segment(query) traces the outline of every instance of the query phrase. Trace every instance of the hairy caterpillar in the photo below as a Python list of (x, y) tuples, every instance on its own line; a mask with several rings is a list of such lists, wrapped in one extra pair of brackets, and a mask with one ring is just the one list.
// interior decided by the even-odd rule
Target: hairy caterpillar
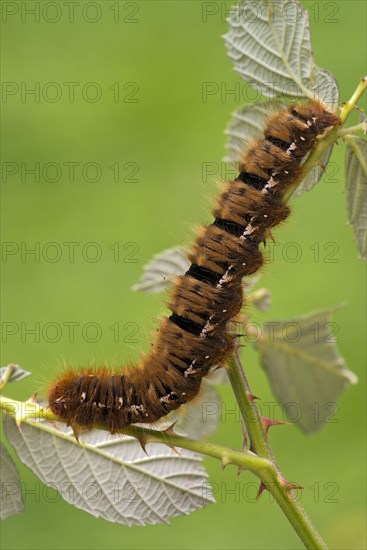
[(282, 201), (283, 194), (298, 177), (303, 159), (315, 146), (316, 139), (326, 128), (340, 124), (340, 119), (318, 102), (312, 101), (304, 105), (296, 104), (270, 118), (264, 130), (264, 137), (253, 143), (240, 162), (240, 174), (235, 180), (227, 183), (214, 211), (215, 222), (202, 229), (190, 255), (191, 266), (185, 275), (178, 277), (170, 303), (171, 315), (162, 319), (152, 351), (136, 366), (124, 368), (122, 372), (112, 372), (106, 368), (68, 371), (53, 383), (49, 391), (49, 407), (59, 418), (76, 428), (90, 428), (97, 424), (106, 424), (112, 433), (132, 423), (153, 423), (198, 395), (202, 379), (214, 365), (222, 364), (234, 346), (234, 338), (228, 330), (228, 324), (241, 309), (243, 301), (242, 278), (256, 272), (264, 261), (258, 246), (265, 241), (271, 229), (288, 217), (290, 210)]

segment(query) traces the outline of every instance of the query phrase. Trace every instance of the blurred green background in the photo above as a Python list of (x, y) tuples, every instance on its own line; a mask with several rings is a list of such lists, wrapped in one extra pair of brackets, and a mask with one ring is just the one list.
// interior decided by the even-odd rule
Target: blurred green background
[[(224, 151), (224, 131), (232, 112), (245, 100), (223, 92), (237, 86), (251, 100), (251, 92), (233, 71), (221, 37), (226, 31), (225, 16), (231, 2), (167, 1), (111, 2), (74, 2), (74, 17), (65, 3), (39, 2), (3, 2), (2, 66), (7, 95), (3, 95), (3, 168), (8, 171), (2, 182), (2, 240), (20, 251), (3, 258), (2, 320), (19, 331), (13, 335), (3, 335), (2, 365), (15, 361), (35, 375), (7, 389), (7, 394), (22, 400), (47, 383), (63, 362), (81, 365), (94, 359), (97, 363), (135, 360), (149, 345), (149, 337), (164, 306), (163, 299), (130, 292), (151, 255), (176, 244), (189, 242), (197, 225), (210, 220), (208, 204), (213, 202), (221, 173), (203, 177), (203, 162), (220, 164)], [(364, 266), (358, 255), (346, 217), (344, 186), (344, 146), (341, 142), (334, 150), (332, 175), (312, 192), (293, 202), (293, 217), (275, 234), (281, 250), (286, 243), (299, 242), (303, 256), (296, 262), (285, 261), (280, 252), (264, 271), (262, 285), (273, 290), (273, 310), (257, 319), (285, 318), (345, 302), (349, 305), (337, 314), (339, 347), (349, 366), (361, 380), (341, 398), (336, 423), (328, 424), (320, 433), (306, 437), (293, 426), (274, 429), (270, 438), (284, 474), (305, 486), (301, 501), (332, 549), (365, 548), (364, 346), (365, 324)], [(128, 528), (91, 517), (61, 501), (53, 503), (27, 495), (25, 514), (4, 521), (1, 537), (3, 549), (135, 548), (295, 549), (302, 546), (276, 505), (265, 495), (255, 504), (253, 488), (247, 500), (242, 493), (256, 480), (246, 473), (237, 479), (235, 468), (228, 467), (223, 474), (217, 461), (204, 460), (212, 481), (218, 485), (217, 503), (186, 517), (175, 518), (170, 525)], [(302, 2), (310, 11), (312, 38), (316, 62), (334, 73), (340, 86), (342, 101), (348, 98), (365, 72), (365, 2), (349, 0), (333, 2)], [(253, 350), (246, 349), (246, 362), (253, 390), (264, 402), (275, 401)], [(213, 440), (236, 448), (242, 442), (241, 429), (230, 414), (226, 415)], [(18, 463), (26, 487), (33, 489), (38, 480), (26, 467)], [(223, 387), (224, 412), (233, 409), (234, 400), (230, 387)], [(327, 243), (337, 243), (336, 263), (326, 263)], [(39, 246), (40, 258), (20, 255), (22, 246)], [(202, 86), (209, 81), (218, 91), (203, 101)], [(90, 322), (98, 323), (102, 332), (95, 343), (93, 328), (82, 330)], [(41, 174), (39, 180), (23, 171), (39, 163)], [(66, 323), (76, 322), (75, 341), (70, 343)], [(23, 331), (40, 323), (40, 340)], [(27, 88), (39, 87), (39, 97), (21, 94)], [(111, 327), (117, 322), (120, 329), (119, 342), (115, 342)], [(70, 242), (76, 242), (74, 263), (69, 258)], [(25, 12), (38, 6), (41, 20)], [(72, 182), (67, 170), (75, 161), (75, 178)], [(131, 343), (129, 323), (138, 330)], [(47, 323), (57, 323), (62, 335), (55, 332)], [(315, 242), (320, 248), (320, 259), (314, 257)], [(330, 482), (337, 489), (330, 503)], [(61, 175), (48, 162), (62, 167)], [(76, 94), (72, 102), (68, 94), (72, 88)], [(93, 263), (95, 251), (103, 255)], [(114, 181), (118, 164), (120, 181)], [(98, 242), (98, 249), (85, 245)], [(102, 95), (93, 102), (96, 91)]]

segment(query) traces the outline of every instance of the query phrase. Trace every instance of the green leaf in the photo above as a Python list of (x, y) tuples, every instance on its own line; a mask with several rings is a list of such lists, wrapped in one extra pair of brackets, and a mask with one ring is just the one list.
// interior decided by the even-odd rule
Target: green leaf
[(31, 374), (30, 372), (24, 370), (18, 365), (12, 364), (0, 368), (0, 387), (3, 387), (4, 383), (14, 382), (18, 382), (22, 380)]
[(315, 165), (310, 171), (294, 192), (293, 197), (301, 196), (304, 192), (310, 191), (319, 181), (323, 175), (326, 167), (329, 161), (334, 145), (330, 145), (323, 154), (320, 159), (320, 164)]
[[(163, 430), (175, 423), (174, 431), (181, 435), (200, 440), (206, 439), (214, 434), (217, 428), (221, 418), (221, 397), (213, 384), (214, 376), (211, 382), (207, 379), (203, 379), (199, 396), (161, 419), (157, 424), (158, 429)], [(229, 379), (226, 376), (225, 369), (221, 368), (216, 371), (223, 371), (221, 378), (220, 382), (217, 376), (217, 383), (223, 383)]]
[(232, 113), (232, 119), (226, 133), (228, 137), (226, 145), (227, 151), (227, 155), (223, 160), (232, 164), (236, 167), (241, 158), (252, 139), (258, 139), (263, 137), (263, 130), (267, 119), (278, 112), (287, 109), (287, 104), (280, 101), (264, 102), (266, 101), (244, 106)]
[(271, 308), (272, 302), (272, 296), (269, 290), (265, 288), (262, 288), (258, 290), (249, 294), (246, 299), (247, 303), (249, 303), (253, 305), (261, 311), (266, 312)]
[(261, 338), (256, 341), (255, 348), (259, 351), (261, 364), (269, 379), (275, 394), (283, 408), (283, 415), (288, 416), (288, 420), (293, 421), (306, 432), (318, 431), (326, 422), (334, 422), (337, 409), (336, 401), (349, 385), (357, 383), (357, 378), (354, 373), (346, 369), (344, 360), (339, 353), (336, 343), (337, 326), (332, 317), (335, 310), (329, 309), (308, 314), (304, 316), (285, 321), (271, 321), (263, 325)]
[(1, 500), (0, 513), (0, 519), (6, 519), (6, 518), (16, 514), (22, 513), (24, 510), (21, 493), (20, 484), (20, 478), (16, 467), (12, 459), (4, 445), (0, 442), (0, 485), (1, 489), (0, 496)]
[[(132, 287), (132, 290), (150, 293), (158, 293), (170, 289), (173, 285), (177, 276), (182, 275), (189, 269), (190, 263), (186, 254), (181, 247), (175, 247), (163, 251), (153, 257), (143, 268), (143, 274), (137, 284)], [(260, 278), (260, 274), (246, 278), (243, 283), (246, 294), (256, 285)]]
[(215, 501), (208, 490), (202, 491), (208, 477), (201, 465), (201, 457), (190, 451), (180, 449), (180, 456), (163, 444), (149, 443), (146, 448), (148, 456), (144, 453), (136, 439), (121, 435), (112, 435), (101, 430), (95, 430), (82, 434), (78, 445), (70, 430), (61, 425), (57, 429), (47, 422), (26, 420), (22, 425), (20, 431), (11, 417), (7, 416), (5, 426), (5, 432), (21, 461), (25, 464), (46, 484), (56, 489), (67, 502), (97, 517), (101, 517), (111, 522), (129, 525), (139, 525), (167, 523), (169, 519), (176, 516), (184, 515)]
[(310, 31), (308, 14), (298, 1), (280, 0), (273, 1), (265, 0), (244, 0), (234, 6), (228, 19), (229, 31), (225, 38), (228, 54), (233, 61), (236, 69), (244, 79), (261, 91), (263, 95), (273, 98), (280, 96), (292, 98), (318, 98), (332, 108), (336, 107), (339, 97), (338, 88), (334, 78), (329, 72), (316, 66), (314, 61), (310, 37)]
[[(285, 110), (287, 106), (286, 102), (276, 101), (271, 102), (261, 102), (250, 105), (245, 105), (232, 114), (232, 119), (226, 133), (228, 137), (226, 145), (227, 150), (227, 154), (223, 161), (232, 163), (236, 168), (252, 139), (258, 139), (263, 137), (263, 132), (267, 119), (276, 113)], [(313, 167), (301, 184), (297, 188), (293, 196), (298, 196), (311, 189), (321, 178), (324, 172), (322, 166), (326, 168), (332, 152), (333, 146), (332, 144), (325, 152), (320, 160), (320, 164)]]
[(346, 137), (347, 144), (346, 149), (346, 193), (348, 216), (348, 221), (353, 225), (355, 237), (361, 258), (366, 258), (367, 246), (367, 151), (367, 141), (359, 137)]
[[(361, 110), (359, 113), (359, 122), (362, 124), (367, 125), (367, 116), (365, 112)], [(364, 135), (365, 134), (367, 133), (367, 126), (363, 131)]]
[(180, 247), (176, 247), (165, 250), (154, 256), (144, 268), (143, 274), (137, 284), (132, 287), (132, 290), (139, 291), (143, 291), (149, 293), (157, 293), (167, 289), (172, 285), (177, 275), (182, 275), (189, 269), (190, 263), (185, 252)]

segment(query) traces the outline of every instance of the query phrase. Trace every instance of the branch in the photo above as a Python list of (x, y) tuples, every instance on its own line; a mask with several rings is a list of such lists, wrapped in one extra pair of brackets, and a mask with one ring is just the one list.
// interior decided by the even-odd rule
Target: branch
[[(162, 443), (172, 447), (181, 447), (220, 460), (223, 467), (232, 464), (238, 467), (239, 474), (245, 470), (249, 470), (261, 480), (261, 487), (266, 487), (275, 499), (307, 548), (324, 550), (327, 548), (300, 505), (291, 493), (292, 489), (298, 488), (294, 484), (287, 482), (281, 475), (274, 462), (265, 457), (260, 456), (249, 450), (238, 450), (177, 435), (170, 429), (161, 432), (134, 426), (129, 426), (119, 432), (137, 438), (144, 449), (147, 443)], [(19, 427), (24, 422), (38, 429), (45, 429), (44, 424), (38, 420), (45, 420), (53, 422), (59, 420), (48, 408), (35, 403), (32, 398), (24, 403), (0, 395), (0, 409), (14, 418)], [(89, 447), (85, 443), (79, 442), (73, 437), (60, 432), (52, 431), (56, 435), (67, 440), (72, 444), (79, 444), (84, 447)], [(102, 425), (97, 428), (108, 431), (106, 427)], [(255, 434), (258, 427), (254, 424), (253, 429)], [(259, 433), (259, 442), (263, 436)], [(258, 414), (257, 409), (254, 415)]]
[[(227, 370), (250, 440), (251, 450), (238, 450), (177, 435), (170, 429), (161, 432), (130, 425), (120, 432), (135, 437), (143, 447), (148, 443), (155, 442), (183, 448), (221, 460), (223, 467), (229, 464), (237, 465), (239, 472), (249, 470), (261, 480), (259, 495), (264, 487), (271, 493), (307, 549), (325, 550), (327, 547), (300, 504), (292, 495), (292, 490), (300, 487), (285, 480), (276, 464), (263, 421), (256, 404), (237, 352), (229, 359)], [(59, 420), (47, 407), (43, 407), (31, 399), (26, 402), (16, 401), (0, 395), (0, 409), (14, 417), (19, 427), (23, 421), (42, 430), (42, 424), (36, 421), (41, 419), (53, 422)], [(319, 160), (330, 145), (336, 142), (339, 136), (347, 138), (344, 131), (334, 128), (324, 134), (315, 148), (302, 167), (299, 178), (289, 189), (283, 200), (287, 202), (296, 189)], [(364, 77), (356, 89), (351, 98), (343, 107), (340, 116), (343, 125), (367, 86), (367, 77)], [(88, 445), (60, 432), (59, 436), (68, 439), (72, 444)], [(11, 374), (10, 370), (0, 388), (4, 387)], [(361, 129), (359, 125), (348, 130), (355, 131)], [(105, 426), (97, 426), (98, 429), (108, 430)]]
[[(340, 129), (335, 127), (327, 131), (318, 139), (318, 143), (306, 160), (302, 166), (300, 174), (296, 181), (290, 186), (284, 196), (284, 201), (286, 204), (296, 190), (304, 180), (309, 173), (320, 160), (327, 149), (338, 140), (340, 133)], [(349, 100), (345, 104), (341, 111), (340, 116), (343, 126), (356, 104), (367, 87), (367, 76), (362, 79)]]
[(259, 456), (272, 460), (273, 456), (258, 409), (255, 402), (255, 398), (252, 393), (242, 366), (238, 351), (237, 351), (228, 359), (227, 373), (238, 403), (242, 417), (244, 421), (250, 441), (250, 448)]
[[(172, 429), (161, 431), (131, 425), (118, 432), (122, 434), (131, 436), (138, 439), (143, 448), (149, 443), (162, 443), (172, 447), (176, 446), (206, 455), (220, 460), (223, 466), (230, 464), (236, 465), (241, 471), (248, 470), (258, 476), (261, 480), (266, 477), (265, 472), (272, 468), (272, 464), (265, 459), (259, 457), (251, 451), (245, 451), (237, 450), (214, 444), (193, 439), (175, 434)], [(52, 413), (50, 409), (32, 401), (22, 402), (0, 395), (0, 410), (13, 417), (19, 427), (23, 422), (39, 429), (42, 429), (42, 424), (38, 421), (45, 420), (52, 422), (60, 422), (60, 420)], [(64, 434), (65, 433), (55, 431), (55, 435), (68, 440), (72, 443), (87, 447), (88, 445), (78, 441), (75, 437)], [(97, 429), (109, 432), (108, 428), (104, 425), (99, 425)]]
[(345, 104), (341, 112), (340, 117), (343, 123), (346, 121), (350, 114), (353, 110), (356, 104), (367, 88), (367, 76), (363, 77), (359, 84), (349, 100)]
[(300, 503), (292, 496), (291, 491), (301, 487), (286, 481), (276, 464), (274, 455), (263, 422), (244, 371), (237, 351), (229, 360), (227, 370), (229, 378), (237, 400), (251, 443), (251, 448), (258, 456), (268, 460), (272, 464), (272, 468), (267, 472), (267, 479), (261, 478), (264, 488), (268, 489), (275, 499), (290, 523), (307, 549), (327, 549), (327, 546), (313, 525)]
[(360, 131), (366, 134), (367, 126), (366, 122), (363, 122), (356, 125), (339, 130), (338, 135), (338, 137), (343, 137), (349, 134), (353, 134)]
[[(267, 460), (272, 463), (271, 475), (266, 481), (262, 479), (263, 484), (272, 494), (304, 544), (308, 548), (328, 548), (316, 530), (300, 504), (291, 497), (291, 489), (298, 487), (289, 483), (289, 489), (286, 493), (283, 486), (287, 483), (277, 467), (274, 455), (267, 436), (267, 429), (271, 424), (271, 420), (266, 424), (260, 414), (246, 376), (237, 350), (228, 362), (227, 371), (250, 441), (250, 448), (257, 456)], [(301, 169), (300, 175), (284, 196), (284, 201), (286, 204), (297, 188), (313, 168), (321, 159), (326, 150), (341, 137), (348, 140), (347, 131), (359, 131), (363, 127), (359, 125), (345, 131), (338, 128), (332, 128), (321, 136), (316, 146), (304, 163)], [(343, 125), (354, 108), (357, 102), (367, 87), (367, 76), (360, 82), (349, 101), (345, 103), (341, 111), (340, 116)], [(272, 487), (268, 486), (271, 478)]]

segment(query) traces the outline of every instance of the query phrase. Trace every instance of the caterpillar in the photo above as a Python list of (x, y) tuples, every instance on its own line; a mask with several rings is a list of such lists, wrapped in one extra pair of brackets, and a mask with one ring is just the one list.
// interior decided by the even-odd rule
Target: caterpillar
[(290, 214), (290, 208), (283, 203), (283, 195), (300, 174), (302, 162), (315, 146), (316, 140), (327, 128), (339, 125), (341, 120), (318, 101), (311, 101), (305, 104), (293, 104), (269, 119), (264, 130), (264, 136), (253, 143), (240, 159), (238, 178), (226, 184), (214, 210), (214, 222), (201, 230), (189, 257), (191, 265), (185, 274), (177, 278), (169, 305), (171, 315), (162, 319), (150, 353), (142, 357), (139, 365), (126, 367), (119, 372), (102, 367), (96, 370), (86, 368), (78, 371), (68, 370), (52, 383), (48, 393), (49, 407), (58, 418), (76, 429), (89, 429), (98, 424), (104, 424), (114, 433), (133, 423), (153, 423), (192, 399), (198, 394), (202, 380), (214, 365), (224, 365), (226, 358), (234, 349), (235, 337), (229, 329), (229, 323), (240, 311), (244, 302), (242, 279), (256, 272), (263, 265), (263, 256), (259, 248), (269, 235), (272, 228), (285, 220)]

